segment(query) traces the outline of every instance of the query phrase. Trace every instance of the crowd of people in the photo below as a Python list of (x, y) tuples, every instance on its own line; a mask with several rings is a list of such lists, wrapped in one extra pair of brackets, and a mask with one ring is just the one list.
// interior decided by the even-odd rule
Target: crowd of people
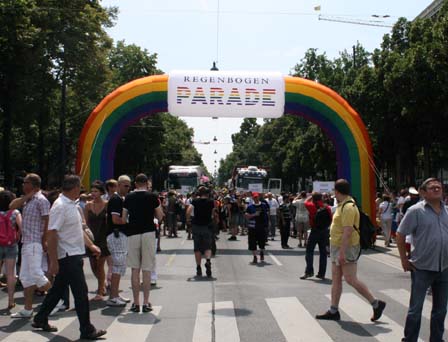
[[(11, 191), (0, 189), (0, 254), (3, 272), (6, 276), (8, 293), (8, 310), (15, 308), (14, 295), (17, 277), (24, 291), (25, 303), (23, 309), (12, 314), (11, 318), (31, 318), (33, 314), (33, 295), (46, 295), (38, 313), (34, 317), (32, 326), (48, 331), (56, 331), (55, 327), (49, 324), (48, 317), (69, 308), (69, 287), (73, 294), (82, 338), (95, 339), (105, 334), (105, 330), (96, 329), (90, 321), (89, 301), (105, 301), (108, 306), (125, 307), (131, 300), (120, 295), (120, 281), (127, 269), (131, 269), (132, 302), (130, 312), (149, 312), (153, 309), (149, 300), (151, 286), (157, 282), (156, 253), (161, 250), (161, 237), (178, 238), (178, 229), (185, 229), (193, 242), (197, 277), (203, 277), (202, 262), (205, 258), (205, 275), (212, 278), (212, 257), (216, 252), (216, 243), (220, 232), (228, 232), (230, 241), (236, 241), (238, 236), (247, 236), (248, 249), (252, 255), (251, 264), (264, 262), (266, 246), (280, 234), (281, 248), (290, 249), (291, 237), (298, 240), (297, 248), (305, 248), (306, 267), (301, 279), (305, 280), (315, 275), (313, 261), (315, 246), (319, 249), (318, 279), (325, 279), (328, 259), (331, 263), (332, 285), (330, 309), (315, 318), (327, 320), (340, 320), (338, 307), (342, 291), (342, 279), (357, 290), (373, 307), (372, 321), (378, 320), (386, 306), (385, 302), (373, 296), (368, 287), (357, 276), (357, 263), (360, 253), (360, 213), (355, 199), (350, 196), (350, 184), (345, 180), (337, 180), (333, 194), (301, 192), (297, 194), (285, 193), (279, 195), (221, 189), (205, 184), (186, 196), (173, 191), (154, 193), (147, 175), (138, 174), (133, 181), (126, 175), (105, 182), (97, 181), (92, 183), (88, 192), (82, 190), (79, 177), (74, 175), (65, 176), (60, 191), (45, 192), (41, 190), (41, 177), (31, 173), (24, 178), (22, 186), (23, 196), (16, 197)], [(428, 288), (432, 288), (434, 299), (431, 335), (442, 336), (448, 292), (448, 214), (443, 201), (442, 184), (436, 179), (428, 179), (418, 190), (413, 187), (401, 191), (399, 196), (389, 193), (377, 196), (377, 224), (387, 248), (396, 241), (404, 271), (412, 271), (412, 295), (403, 341), (417, 341), (423, 300)], [(87, 256), (97, 281), (96, 295), (89, 299), (83, 268), (83, 259)], [(440, 227), (438, 234), (429, 233), (434, 226)], [(139, 297), (143, 288), (143, 300)]]

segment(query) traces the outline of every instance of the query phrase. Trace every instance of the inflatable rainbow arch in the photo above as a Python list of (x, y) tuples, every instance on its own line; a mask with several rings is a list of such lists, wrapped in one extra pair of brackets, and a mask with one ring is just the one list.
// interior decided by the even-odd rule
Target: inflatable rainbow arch
[[(334, 144), (337, 156), (338, 177), (348, 179), (352, 186), (352, 193), (364, 210), (371, 218), (375, 217), (375, 180), (372, 148), (368, 133), (360, 117), (342, 97), (330, 89), (318, 83), (297, 77), (285, 76), (285, 114), (298, 115), (318, 125)], [(89, 116), (84, 126), (79, 140), (76, 167), (76, 172), (81, 176), (83, 185), (88, 188), (93, 180), (99, 179), (105, 180), (113, 177), (114, 158), (116, 147), (128, 127), (143, 118), (150, 115), (168, 111), (167, 97), (168, 93), (168, 75), (159, 75), (138, 79), (120, 87), (104, 98)]]

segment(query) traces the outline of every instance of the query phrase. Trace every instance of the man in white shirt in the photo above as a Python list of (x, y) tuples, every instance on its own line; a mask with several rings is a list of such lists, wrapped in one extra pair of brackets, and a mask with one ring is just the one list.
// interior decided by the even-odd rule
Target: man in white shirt
[(269, 231), (272, 242), (273, 241), (275, 236), (277, 224), (277, 213), (279, 206), (279, 205), (278, 201), (274, 198), (273, 199), (272, 193), (269, 192), (267, 195), (267, 199), (266, 200), (269, 206), (269, 225), (270, 231)]
[(99, 256), (101, 252), (85, 234), (82, 227), (82, 219), (75, 201), (79, 197), (81, 185), (79, 176), (69, 175), (64, 178), (62, 186), (62, 193), (52, 206), (49, 217), (48, 240), (48, 251), (50, 262), (48, 274), (56, 276), (53, 286), (50, 290), (33, 322), (32, 326), (48, 332), (54, 332), (58, 329), (48, 323), (48, 317), (63, 295), (66, 288), (70, 286), (74, 298), (76, 311), (80, 325), (81, 339), (95, 340), (107, 333), (105, 330), (97, 330), (90, 321), (88, 290), (83, 269), (83, 258), (86, 244), (94, 256)]

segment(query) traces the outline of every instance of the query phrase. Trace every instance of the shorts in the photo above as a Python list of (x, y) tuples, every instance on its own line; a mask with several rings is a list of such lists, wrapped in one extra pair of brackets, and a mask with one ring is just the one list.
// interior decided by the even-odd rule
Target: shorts
[[(349, 246), (346, 250), (345, 254), (347, 263), (352, 263), (356, 264), (359, 256), (360, 254), (360, 245), (357, 245), (353, 246)], [(330, 245), (330, 252), (331, 262), (337, 264), (335, 265), (340, 266), (338, 260), (340, 248), (339, 246)]]
[(23, 244), (21, 252), (21, 265), (19, 278), (24, 288), (27, 288), (35, 285), (39, 288), (47, 284), (48, 280), (43, 271), (42, 266), (42, 260), (44, 255), (41, 243), (27, 243)]
[(239, 224), (239, 220), (240, 222), (238, 214), (234, 214), (236, 215), (232, 215), (230, 220), (229, 225), (232, 227), (237, 227)]
[(298, 224), (302, 223), (304, 224), (308, 224), (309, 222), (309, 217), (305, 216), (296, 216), (295, 221)]
[(0, 246), (0, 260), (14, 259), (15, 260), (17, 258), (18, 254), (18, 246), (16, 243), (15, 245), (9, 246)]
[(265, 229), (261, 228), (249, 228), (248, 231), (248, 250), (253, 251), (257, 250), (257, 245), (262, 250), (264, 250), (267, 236)]
[(143, 271), (154, 271), (156, 262), (156, 242), (155, 231), (153, 232), (149, 232), (142, 234), (134, 235), (127, 237), (128, 247), (127, 262), (127, 266), (136, 269), (140, 269)]
[(211, 250), (212, 240), (212, 232), (209, 227), (208, 225), (199, 225), (193, 224), (192, 227), (193, 239), (194, 247), (194, 251), (197, 252), (199, 251), (204, 252), (208, 250)]
[(107, 244), (112, 260), (112, 274), (118, 274), (121, 276), (125, 275), (127, 265), (126, 264), (127, 257), (128, 251), (127, 253), (128, 244), (126, 235), (120, 232), (118, 238), (115, 237), (113, 233), (107, 236)]

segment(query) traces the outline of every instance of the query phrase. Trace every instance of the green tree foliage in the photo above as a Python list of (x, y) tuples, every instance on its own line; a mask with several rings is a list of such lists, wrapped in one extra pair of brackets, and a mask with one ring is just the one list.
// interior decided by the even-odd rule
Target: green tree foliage
[[(347, 99), (362, 118), (369, 132), (373, 144), (374, 158), (379, 184), (397, 188), (413, 185), (424, 177), (436, 174), (439, 169), (447, 167), (448, 146), (447, 141), (448, 95), (448, 0), (436, 19), (416, 20), (412, 22), (402, 18), (397, 21), (390, 34), (385, 34), (381, 47), (370, 53), (357, 43), (351, 51), (344, 51), (336, 58), (332, 60), (316, 49), (309, 49), (293, 70), (293, 75), (310, 79), (330, 87)], [(282, 177), (287, 189), (295, 189), (298, 180), (312, 177), (316, 179), (332, 179), (336, 178), (335, 152), (332, 144), (319, 128), (299, 118), (285, 117), (268, 121), (261, 127), (257, 127), (253, 132), (247, 132), (247, 125), (241, 127), (241, 132), (233, 136), (250, 136), (250, 139), (234, 139), (234, 151), (221, 164), (219, 175), (221, 181), (229, 178), (233, 165), (254, 163), (271, 166), (271, 177)]]
[[(114, 24), (117, 9), (102, 7), (99, 0), (1, 0), (0, 5), (0, 135), (1, 142), (0, 175), (4, 176), (4, 183), (11, 186), (15, 175), (21, 170), (39, 172), (44, 180), (57, 185), (61, 175), (74, 169), (78, 137), (88, 116), (104, 96), (117, 87), (136, 78), (162, 73), (157, 67), (157, 55), (135, 45), (126, 45), (124, 41), (114, 43), (105, 30)], [(155, 175), (163, 163), (201, 163), (201, 158), (191, 143), (192, 131), (182, 121), (161, 115), (141, 122), (140, 127), (131, 127), (129, 132), (123, 139), (123, 146), (119, 145), (117, 160), (125, 164), (131, 174), (139, 169)], [(161, 150), (166, 151), (166, 156), (159, 154)], [(149, 126), (159, 126), (150, 130)]]

